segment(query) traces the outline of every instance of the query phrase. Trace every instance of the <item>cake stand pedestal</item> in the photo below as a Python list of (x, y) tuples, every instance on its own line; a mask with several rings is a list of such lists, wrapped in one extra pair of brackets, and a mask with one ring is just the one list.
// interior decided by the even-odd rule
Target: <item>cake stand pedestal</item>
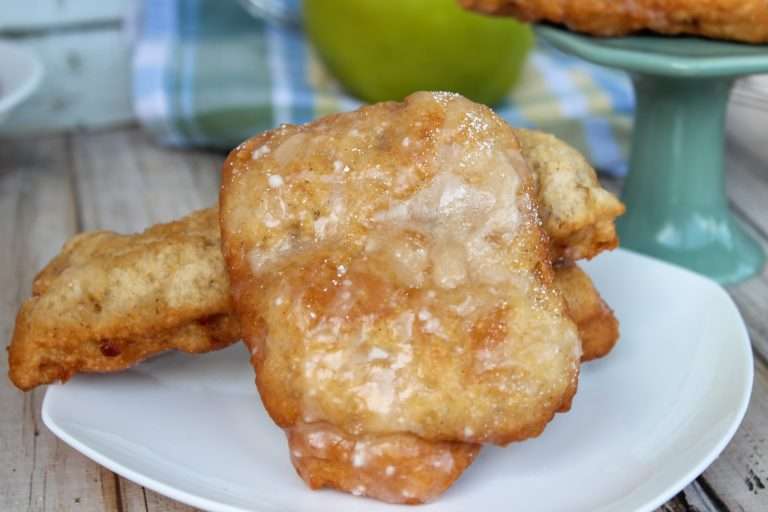
[(577, 34), (555, 27), (542, 25), (535, 28), (539, 36), (561, 50), (598, 64), (629, 71), (637, 98), (629, 170), (622, 197), (628, 211), (617, 223), (622, 246), (678, 264), (710, 277), (724, 284), (739, 282), (761, 272), (766, 258), (760, 246), (744, 230), (729, 211), (725, 188), (723, 155), (725, 114), (731, 88), (736, 77), (768, 71), (768, 47), (689, 38), (642, 36), (615, 38), (600, 38)]

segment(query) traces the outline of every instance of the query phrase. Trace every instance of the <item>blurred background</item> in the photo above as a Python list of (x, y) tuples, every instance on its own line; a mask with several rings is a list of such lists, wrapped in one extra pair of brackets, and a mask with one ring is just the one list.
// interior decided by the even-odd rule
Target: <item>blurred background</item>
[[(513, 125), (540, 128), (554, 133), (581, 149), (601, 171), (624, 174), (633, 103), (630, 83), (623, 74), (588, 64), (534, 42), (530, 29), (512, 20), (489, 18), (461, 11), (452, 0), (335, 0), (241, 0), (3, 0), (0, 27), (0, 137), (18, 136), (74, 129), (92, 130), (138, 122), (158, 144), (227, 150), (249, 136), (284, 122), (305, 122), (330, 112), (353, 109), (366, 102), (400, 98), (418, 89), (452, 90), (493, 106)], [(768, 118), (768, 79), (754, 76), (741, 82), (735, 91), (729, 115), (732, 134), (750, 144), (759, 144)]]

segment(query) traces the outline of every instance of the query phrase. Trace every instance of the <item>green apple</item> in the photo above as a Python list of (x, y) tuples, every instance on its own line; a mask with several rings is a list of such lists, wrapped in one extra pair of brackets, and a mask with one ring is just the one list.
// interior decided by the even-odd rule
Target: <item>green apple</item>
[(529, 27), (510, 19), (488, 17), (462, 10), (455, 0), (304, 0), (304, 17), (307, 31), (317, 50), (330, 69), (349, 91), (366, 101), (398, 100), (416, 90), (441, 90), (458, 92), (476, 101), (492, 105), (502, 99), (519, 77), (526, 54), (532, 45), (533, 37)]

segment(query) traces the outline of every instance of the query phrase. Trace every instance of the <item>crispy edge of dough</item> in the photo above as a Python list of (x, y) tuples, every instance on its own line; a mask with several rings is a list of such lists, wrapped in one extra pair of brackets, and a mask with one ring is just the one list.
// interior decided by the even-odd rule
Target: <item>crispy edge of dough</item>
[(573, 263), (566, 263), (555, 266), (555, 287), (559, 290), (565, 301), (567, 311), (577, 326), (582, 343), (582, 362), (593, 360), (607, 355), (613, 348), (619, 340), (619, 323), (612, 310), (600, 296), (589, 276), (579, 267)]
[(537, 195), (544, 226), (552, 241), (553, 257), (557, 260), (574, 260), (593, 257), (600, 252), (617, 247), (619, 243), (614, 224), (614, 219), (624, 213), (625, 207), (615, 196), (601, 186), (596, 173), (579, 151), (552, 135), (539, 131), (515, 128), (514, 132), (522, 148), (523, 155), (532, 169), (537, 188)]
[(37, 386), (58, 381), (65, 382), (78, 372), (112, 372), (126, 369), (149, 357), (173, 349), (191, 353), (202, 353), (224, 348), (239, 338), (240, 329), (236, 318), (231, 315), (221, 314), (193, 321), (176, 328), (158, 331), (125, 339), (121, 338), (103, 339), (92, 338), (78, 341), (77, 352), (67, 351), (68, 346), (51, 348), (39, 346), (38, 340), (28, 337), (29, 307), (23, 307), (17, 316), (16, 327), (12, 344), (9, 348), (9, 375), (15, 386), (26, 392)]
[(350, 435), (331, 425), (324, 423), (301, 425), (286, 430), (292, 464), (299, 475), (311, 489), (331, 488), (366, 496), (390, 503), (417, 504), (428, 502), (439, 496), (454, 483), (471, 464), (481, 449), (480, 445), (457, 442), (442, 442), (426, 441), (412, 434), (367, 435), (359, 436)]
[[(237, 319), (229, 313), (231, 309), (228, 293), (228, 280), (218, 253), (218, 230), (216, 209), (209, 209), (193, 213), (175, 222), (153, 226), (143, 233), (134, 235), (117, 235), (107, 232), (95, 232), (78, 235), (65, 245), (61, 253), (39, 273), (33, 285), (34, 295), (23, 303), (17, 316), (13, 337), (8, 349), (10, 379), (19, 389), (28, 390), (38, 385), (69, 379), (76, 372), (103, 372), (124, 369), (152, 355), (172, 349), (196, 353), (222, 348), (238, 339), (240, 331)], [(174, 259), (159, 261), (157, 250), (173, 250), (178, 247), (191, 249), (192, 256), (210, 251), (215, 257), (195, 259), (202, 265), (211, 264), (201, 273), (210, 277), (210, 289), (202, 288), (200, 296), (193, 302), (160, 305), (148, 299), (122, 307), (111, 302), (107, 319), (99, 318), (99, 301), (88, 295), (85, 306), (67, 294), (70, 288), (87, 288), (91, 267), (107, 277), (126, 268), (141, 269), (144, 257), (161, 266), (169, 266), (151, 291), (167, 287), (171, 278), (180, 280), (184, 285), (204, 287), (172, 269)], [(116, 240), (119, 250), (112, 250), (110, 237)], [(104, 294), (114, 294), (119, 287), (111, 286)], [(81, 310), (95, 305), (95, 312)], [(46, 297), (53, 297), (54, 305), (46, 302)], [(66, 293), (55, 295), (61, 289)]]
[[(113, 371), (126, 368), (131, 365), (126, 358), (112, 359), (110, 363), (88, 364), (51, 360), (38, 362), (40, 373), (36, 378), (30, 362), (41, 357), (32, 348), (39, 344), (27, 338), (33, 329), (29, 324), (34, 298), (45, 294), (61, 273), (71, 266), (88, 264), (89, 260), (98, 257), (100, 247), (97, 238), (115, 236), (110, 231), (93, 231), (76, 235), (65, 244), (61, 251), (36, 277), (33, 284), (33, 298), (25, 302), (19, 313), (9, 353), (11, 378), (18, 387), (25, 389), (59, 380), (65, 380), (78, 371)], [(148, 326), (154, 334), (140, 333), (111, 340), (107, 345), (118, 345), (123, 348), (135, 343), (136, 351), (133, 359), (139, 360), (161, 351), (176, 348), (190, 352), (198, 352), (223, 347), (239, 337), (239, 329), (234, 318), (220, 318), (229, 310), (207, 306), (202, 309), (219, 311), (207, 317), (194, 318), (184, 327)], [(590, 257), (603, 250), (614, 248), (617, 243), (612, 219), (623, 211), (623, 206), (619, 205), (610, 204), (602, 219), (590, 224), (582, 219), (581, 224), (546, 222), (556, 255), (562, 258)], [(514, 129), (526, 158), (532, 160), (536, 178), (560, 160), (542, 157), (556, 150), (568, 157), (583, 180), (595, 187), (599, 187), (594, 171), (577, 151), (553, 136), (529, 130)], [(175, 222), (151, 226), (144, 233), (156, 236), (163, 233), (180, 234), (193, 225), (213, 238), (218, 237), (217, 207), (196, 212)], [(580, 325), (581, 336), (591, 340), (600, 337), (607, 339), (616, 328), (596, 320), (587, 325)], [(589, 343), (584, 344), (585, 361), (609, 352), (612, 344), (595, 351)], [(61, 352), (58, 357), (66, 360), (72, 354)], [(535, 145), (543, 146), (548, 151), (533, 151)], [(540, 192), (540, 203), (547, 200), (547, 195)], [(90, 362), (96, 362), (98, 358), (95, 351)], [(166, 341), (167, 348), (162, 348), (162, 339)]]

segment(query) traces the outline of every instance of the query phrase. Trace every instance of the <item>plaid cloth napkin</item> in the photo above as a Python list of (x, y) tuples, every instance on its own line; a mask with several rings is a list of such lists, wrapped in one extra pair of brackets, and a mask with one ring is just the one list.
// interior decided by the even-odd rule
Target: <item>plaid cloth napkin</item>
[[(284, 123), (303, 123), (328, 113), (356, 109), (360, 101), (347, 95), (324, 68), (299, 28), (252, 17), (238, 2), (215, 0), (144, 0), (133, 64), (134, 107), (141, 124), (162, 143), (183, 146), (202, 146), (229, 149), (251, 135)], [(633, 99), (630, 83), (625, 75), (572, 58), (553, 49), (539, 45), (530, 56), (520, 83), (495, 110), (514, 126), (538, 128), (553, 133), (580, 149), (598, 169), (615, 174), (625, 173)]]

